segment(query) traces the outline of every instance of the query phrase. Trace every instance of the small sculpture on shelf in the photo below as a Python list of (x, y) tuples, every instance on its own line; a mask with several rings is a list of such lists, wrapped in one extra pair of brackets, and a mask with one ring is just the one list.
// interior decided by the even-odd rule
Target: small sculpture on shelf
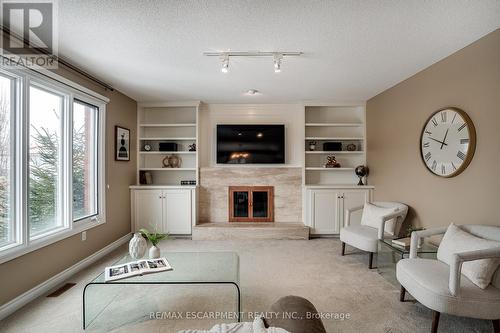
[(315, 151), (316, 149), (316, 143), (317, 145), (316, 141), (310, 141), (309, 144), (309, 150), (311, 151)]
[(168, 160), (169, 166), (172, 168), (179, 168), (181, 165), (182, 161), (180, 157), (176, 155), (171, 155)]
[(367, 166), (360, 165), (355, 168), (355, 174), (359, 177), (359, 181), (357, 185), (361, 186), (365, 185), (367, 185), (363, 183), (363, 178), (367, 176), (369, 172), (369, 170)]
[(195, 152), (196, 150), (196, 143), (192, 143), (194, 144), (190, 144), (188, 147), (188, 150), (191, 152)]
[(339, 162), (337, 162), (336, 157), (332, 155), (328, 156), (327, 157), (327, 161), (325, 165), (325, 168), (340, 168), (341, 166)]
[(346, 147), (347, 151), (357, 151), (357, 147), (356, 144), (352, 143), (348, 144)]
[(181, 165), (182, 161), (180, 157), (176, 155), (168, 155), (170, 156), (166, 156), (162, 161), (163, 167), (166, 168), (179, 168)]

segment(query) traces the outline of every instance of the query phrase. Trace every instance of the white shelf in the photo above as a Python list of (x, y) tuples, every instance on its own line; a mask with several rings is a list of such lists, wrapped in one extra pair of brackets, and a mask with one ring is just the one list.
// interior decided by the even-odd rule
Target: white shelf
[(306, 123), (305, 126), (308, 127), (361, 127), (365, 124), (361, 123)]
[(196, 154), (196, 151), (141, 151), (138, 153), (145, 155), (164, 155), (181, 154)]
[(305, 151), (306, 154), (362, 154), (365, 152), (363, 151)]
[(169, 123), (167, 124), (141, 124), (138, 126), (143, 127), (194, 127), (197, 125), (194, 123)]
[(344, 141), (360, 141), (364, 139), (361, 137), (305, 137), (305, 140), (327, 141), (329, 140)]
[(196, 171), (196, 168), (139, 168), (140, 171)]
[(161, 140), (176, 141), (187, 141), (196, 140), (196, 138), (194, 137), (153, 137), (149, 138), (145, 137), (142, 137), (138, 139), (140, 140), (144, 140), (155, 141)]
[(305, 170), (308, 171), (352, 171), (355, 169), (353, 168), (335, 168), (317, 167), (306, 167)]

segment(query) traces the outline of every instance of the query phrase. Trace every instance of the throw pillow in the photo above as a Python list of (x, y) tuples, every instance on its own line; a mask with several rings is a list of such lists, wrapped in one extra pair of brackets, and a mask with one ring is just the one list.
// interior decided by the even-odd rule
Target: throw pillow
[[(363, 225), (379, 229), (380, 223), (380, 218), (386, 215), (391, 214), (398, 210), (394, 208), (386, 208), (377, 206), (370, 203), (365, 203), (363, 210), (361, 221), (361, 225)], [(384, 229), (387, 233), (394, 234), (394, 230), (395, 224), (394, 222), (390, 225), (386, 223)]]
[[(449, 265), (451, 263), (453, 255), (457, 253), (500, 247), (500, 242), (489, 240), (475, 236), (461, 229), (455, 225), (451, 224), (444, 235), (437, 252), (437, 259)], [(461, 272), (465, 276), (473, 283), (484, 290), (490, 283), (494, 273), (500, 263), (500, 259), (493, 258), (491, 259), (483, 259), (465, 262), (463, 263)]]

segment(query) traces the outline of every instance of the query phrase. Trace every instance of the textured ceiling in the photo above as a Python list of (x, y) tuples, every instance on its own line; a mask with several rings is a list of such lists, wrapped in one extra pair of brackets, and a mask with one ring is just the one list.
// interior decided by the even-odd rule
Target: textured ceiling
[[(308, 100), (328, 101), (335, 100), (366, 100), (500, 27), (500, 0), (465, 1), (456, 0), (425, 1), (421, 0), (381, 1), (189, 1), (103, 1), (61, 0), (59, 4), (59, 54), (138, 101), (189, 100), (200, 100), (208, 102), (275, 103)], [(231, 58), (229, 74), (221, 74), (219, 58), (202, 56), (202, 51), (220, 51), (224, 50), (243, 51), (303, 51), (304, 56), (284, 59), (281, 73), (274, 73), (271, 58)], [(249, 89), (258, 89), (262, 94), (249, 97), (243, 93)]]

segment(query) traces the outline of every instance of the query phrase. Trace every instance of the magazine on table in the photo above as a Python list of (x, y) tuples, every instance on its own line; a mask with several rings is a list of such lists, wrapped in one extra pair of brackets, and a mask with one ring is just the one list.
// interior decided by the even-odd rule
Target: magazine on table
[(143, 259), (109, 267), (106, 267), (105, 272), (105, 281), (107, 282), (134, 276), (164, 271), (174, 270), (173, 269), (168, 262), (166, 258), (158, 258), (156, 259)]

